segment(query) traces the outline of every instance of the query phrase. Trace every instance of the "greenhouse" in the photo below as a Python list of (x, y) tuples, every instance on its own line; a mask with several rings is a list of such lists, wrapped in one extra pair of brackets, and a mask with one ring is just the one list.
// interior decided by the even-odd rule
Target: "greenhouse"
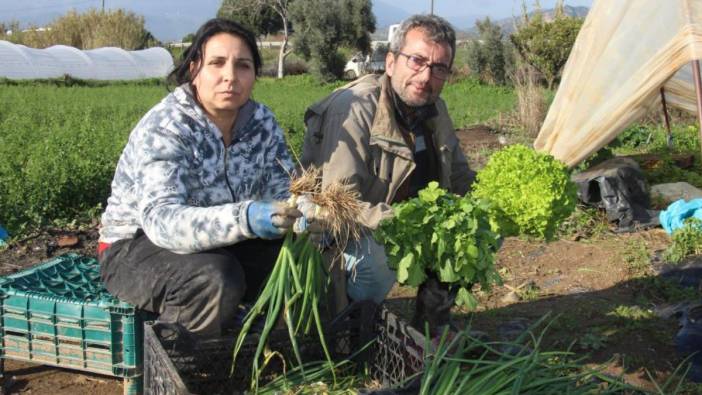
[(173, 62), (172, 57), (166, 49), (158, 47), (134, 51), (128, 51), (114, 47), (108, 47), (82, 51), (73, 47), (58, 45), (43, 49), (36, 49), (0, 40), (0, 78), (17, 79), (41, 79), (56, 78), (68, 75), (77, 79), (104, 80), (130, 80), (165, 77), (173, 68)]

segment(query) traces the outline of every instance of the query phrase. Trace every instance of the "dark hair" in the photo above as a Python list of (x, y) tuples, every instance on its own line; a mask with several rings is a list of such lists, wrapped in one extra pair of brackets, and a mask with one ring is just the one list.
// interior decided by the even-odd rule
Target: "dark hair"
[(179, 85), (192, 82), (200, 69), (196, 70), (193, 76), (190, 72), (190, 63), (199, 61), (202, 64), (204, 48), (208, 40), (213, 36), (220, 33), (227, 33), (238, 37), (244, 40), (252, 53), (256, 77), (259, 75), (262, 67), (262, 60), (257, 46), (255, 37), (253, 33), (238, 23), (231, 20), (220, 18), (213, 18), (204, 23), (195, 34), (191, 44), (183, 53), (180, 62), (168, 76), (168, 80), (174, 81)]
[(418, 14), (410, 17), (403, 21), (391, 40), (390, 47), (390, 51), (397, 55), (401, 51), (405, 44), (407, 33), (411, 30), (417, 28), (423, 30), (428, 37), (430, 41), (440, 44), (448, 45), (451, 49), (451, 58), (449, 66), (452, 66), (456, 53), (456, 39), (455, 32), (450, 23), (443, 18), (435, 15), (428, 15)]

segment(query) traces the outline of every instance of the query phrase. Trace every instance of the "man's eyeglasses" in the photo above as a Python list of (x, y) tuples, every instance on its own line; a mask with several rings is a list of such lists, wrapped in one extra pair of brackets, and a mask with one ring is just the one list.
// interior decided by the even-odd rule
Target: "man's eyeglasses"
[(429, 67), (431, 71), (431, 76), (437, 79), (442, 80), (446, 80), (450, 74), (450, 70), (448, 66), (444, 64), (438, 63), (428, 63), (426, 59), (422, 57), (414, 55), (409, 55), (398, 51), (398, 55), (402, 55), (407, 59), (406, 63), (407, 67), (416, 72), (421, 72)]

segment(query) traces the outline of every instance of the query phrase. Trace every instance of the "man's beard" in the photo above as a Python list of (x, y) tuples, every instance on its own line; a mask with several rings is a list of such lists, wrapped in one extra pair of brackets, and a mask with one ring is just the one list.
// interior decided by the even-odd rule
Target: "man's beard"
[(426, 88), (428, 89), (423, 96), (416, 96), (412, 97), (408, 92), (411, 86), (412, 85), (403, 85), (399, 91), (397, 89), (395, 90), (398, 95), (403, 102), (408, 106), (413, 107), (419, 107), (427, 105), (432, 104), (437, 100), (430, 85)]

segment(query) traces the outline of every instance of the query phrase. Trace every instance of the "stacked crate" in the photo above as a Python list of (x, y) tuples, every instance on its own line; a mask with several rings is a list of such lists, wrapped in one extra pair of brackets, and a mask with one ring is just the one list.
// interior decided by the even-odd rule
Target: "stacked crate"
[(115, 376), (124, 378), (124, 394), (136, 394), (141, 392), (142, 382), (142, 367), (143, 317), (135, 308), (112, 297), (105, 289), (100, 280), (99, 265), (95, 258), (68, 254), (6, 277), (0, 277), (0, 358), (18, 360)]

